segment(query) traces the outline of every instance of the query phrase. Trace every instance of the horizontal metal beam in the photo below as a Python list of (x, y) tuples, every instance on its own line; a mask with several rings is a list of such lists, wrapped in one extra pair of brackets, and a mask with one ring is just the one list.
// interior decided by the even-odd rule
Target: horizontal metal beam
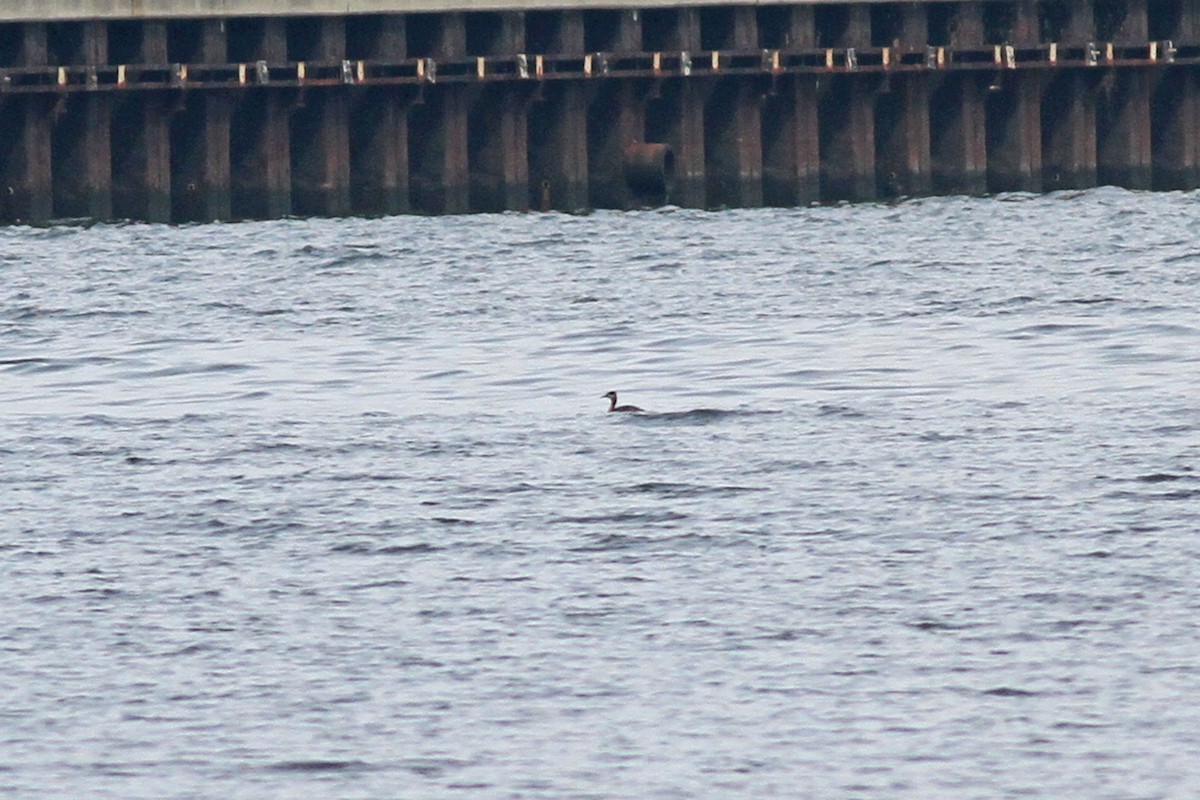
[[(39, 22), (84, 20), (184, 19), (246, 17), (285, 17), (319, 15), (347, 15), (522, 10), (637, 9), (673, 7), (760, 5), (818, 5), (817, 0), (0, 0), (0, 22)], [(882, 3), (895, 0), (819, 0), (820, 4)], [(932, 0), (932, 2), (948, 2), (952, 0)]]
[(1152, 42), (1146, 45), (1120, 47), (1107, 43), (1060, 47), (1057, 43), (1021, 49), (1005, 46), (954, 49), (942, 47), (895, 50), (891, 48), (816, 48), (800, 50), (722, 51), (611, 54), (595, 53), (578, 56), (517, 55), (437, 61), (429, 57), (388, 63), (364, 61), (230, 64), (226, 65), (120, 65), (0, 69), (0, 101), (7, 95), (134, 90), (173, 90), (295, 88), (507, 81), (535, 83), (544, 80), (626, 78), (717, 77), (727, 75), (759, 75), (987, 71), (1000, 81), (1006, 72), (1024, 69), (1090, 69), (1142, 67), (1193, 66), (1200, 64), (1200, 45), (1175, 47), (1171, 42)]

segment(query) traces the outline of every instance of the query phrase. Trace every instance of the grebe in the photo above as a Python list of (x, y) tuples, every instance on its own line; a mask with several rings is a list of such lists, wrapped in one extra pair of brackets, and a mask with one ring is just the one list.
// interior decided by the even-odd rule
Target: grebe
[(644, 412), (644, 409), (633, 405), (617, 405), (617, 395), (615, 391), (608, 391), (603, 397), (610, 400), (609, 412)]

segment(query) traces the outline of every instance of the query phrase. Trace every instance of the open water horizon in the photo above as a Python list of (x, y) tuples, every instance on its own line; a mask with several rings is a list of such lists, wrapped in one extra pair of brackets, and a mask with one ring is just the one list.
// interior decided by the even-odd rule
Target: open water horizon
[[(0, 793), (10, 797), (251, 798), (1175, 798), (1200, 796), (1200, 587), (1200, 400), (1200, 194), (1106, 190), (796, 209), (299, 220), (211, 225), (0, 228), (0, 686)], [(605, 414), (608, 389), (649, 414)]]

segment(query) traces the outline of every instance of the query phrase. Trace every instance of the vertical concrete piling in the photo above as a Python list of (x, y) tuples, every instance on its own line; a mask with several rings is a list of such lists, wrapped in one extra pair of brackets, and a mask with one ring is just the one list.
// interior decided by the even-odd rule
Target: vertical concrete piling
[[(527, 136), (531, 207), (544, 210), (580, 211), (588, 206), (587, 86), (581, 81), (539, 81), (530, 100), (527, 129)], [(578, 10), (527, 13), (527, 42), (531, 51), (565, 56), (584, 64), (585, 37), (583, 13)], [(536, 55), (533, 74), (537, 77)], [(528, 35), (531, 30), (537, 34), (533, 38)]]
[[(230, 147), (231, 124), (234, 95), (231, 91), (213, 91), (204, 92), (183, 92), (180, 103), (171, 119), (170, 137), (172, 217), (179, 222), (224, 220), (232, 218)], [(189, 27), (198, 37), (189, 53), (170, 53), (171, 63), (180, 63), (179, 55), (189, 55), (202, 65), (220, 65), (229, 62), (224, 20), (204, 20)]]
[[(164, 93), (118, 93), (115, 98), (111, 120), (112, 198), (112, 212), (117, 218), (165, 222), (171, 221), (170, 117), (174, 110), (174, 98)], [(129, 50), (120, 54), (119, 61), (129, 65), (125, 77), (129, 80), (131, 70), (155, 67), (166, 70), (168, 62), (166, 26), (164, 22), (153, 21), (131, 27), (123, 33), (123, 44), (129, 45)]]
[(763, 87), (759, 81), (720, 76), (722, 52), (733, 54), (757, 53), (758, 49), (757, 21), (754, 6), (740, 6), (728, 10), (728, 14), (718, 14), (716, 9), (702, 14), (702, 26), (706, 21), (713, 30), (705, 36), (705, 46), (715, 54), (709, 61), (717, 75), (706, 106), (705, 129), (707, 193), (707, 205), (712, 206), (754, 207), (762, 205), (763, 140), (761, 110)]
[(817, 107), (817, 79), (804, 76), (781, 78), (764, 109), (763, 178), (763, 199), (765, 204), (783, 207), (812, 204), (821, 198), (820, 173), (820, 142), (818, 121), (814, 111)]
[[(1149, 189), (1152, 182), (1151, 129), (1150, 106), (1152, 73), (1147, 70), (1125, 70), (1110, 66), (1102, 79), (1098, 96), (1098, 116), (1097, 169), (1099, 181), (1134, 189)], [(1101, 31), (1115, 47), (1133, 46), (1148, 41), (1148, 21), (1146, 0), (1126, 0), (1110, 4), (1112, 31)]]
[(81, 97), (56, 97), (53, 112), (54, 122), (52, 167), (54, 216), (58, 217), (108, 220), (113, 218), (112, 151), (112, 94), (95, 91), (94, 77), (96, 66), (108, 64), (107, 27), (101, 22), (87, 21), (56, 26), (50, 50), (60, 65), (59, 76), (72, 67), (80, 68), (84, 74), (85, 90)]
[(1081, 189), (1096, 185), (1096, 109), (1093, 92), (1089, 88), (1090, 76), (1082, 70), (1066, 70), (1047, 81), (1043, 98), (1042, 117), (1046, 122), (1043, 131), (1043, 188), (1049, 191), (1064, 189)]
[[(645, 141), (645, 108), (648, 86), (645, 80), (601, 81), (591, 94), (587, 121), (589, 202), (595, 208), (628, 208), (636, 203), (634, 190), (625, 179), (626, 155), (630, 148)], [(636, 11), (605, 11), (585, 13), (585, 18), (591, 17), (593, 33), (589, 42), (585, 26), (585, 45), (596, 54), (590, 57), (591, 69), (603, 75), (611, 71), (615, 61), (627, 54), (639, 52), (642, 46), (640, 20)]]
[(992, 41), (999, 55), (988, 87), (987, 118), (988, 187), (992, 191), (1002, 192), (1015, 191), (1038, 192), (1042, 190), (1043, 175), (1041, 110), (1043, 74), (1036, 71), (1021, 71), (1014, 69), (1017, 48), (1023, 50), (1039, 45), (1039, 22), (1037, 4), (1031, 0), (1017, 0), (1009, 6), (984, 8), (1005, 18), (997, 21)]
[[(1152, 107), (1152, 163), (1155, 189), (1193, 189), (1200, 186), (1200, 81), (1195, 70), (1164, 69), (1157, 84)], [(1166, 20), (1159, 31), (1171, 44), (1195, 41), (1200, 37), (1200, 0), (1180, 0), (1177, 14)], [(1168, 50), (1163, 56), (1169, 60), (1174, 55)]]
[(1152, 149), (1153, 188), (1160, 190), (1191, 190), (1200, 186), (1200, 147), (1198, 143), (1200, 128), (1200, 103), (1196, 100), (1200, 91), (1195, 73), (1172, 71), (1164, 75), (1158, 86), (1152, 106), (1152, 118), (1155, 122)]
[(705, 108), (711, 88), (709, 82), (694, 80), (682, 73), (690, 68), (692, 57), (702, 52), (700, 11), (695, 8), (680, 8), (648, 12), (645, 30), (652, 34), (652, 41), (645, 44), (647, 49), (679, 59), (680, 67), (669, 75), (655, 77), (655, 97), (647, 109), (647, 138), (652, 141), (665, 143), (670, 147), (674, 160), (674, 173), (669, 192), (669, 202), (684, 207), (702, 208), (707, 205), (705, 150)]
[[(933, 191), (946, 194), (981, 194), (987, 191), (986, 95), (990, 85), (988, 73), (982, 71), (945, 72), (935, 83), (931, 100), (931, 180)], [(973, 2), (958, 2), (942, 8), (946, 27), (942, 45), (952, 51), (982, 47), (984, 40), (982, 4)]]
[(632, 191), (624, 179), (625, 152), (633, 145), (643, 141), (643, 86), (631, 80), (604, 84), (597, 88), (590, 105), (587, 120), (588, 160), (588, 193), (590, 205), (597, 208), (629, 208), (633, 201)]
[[(527, 109), (529, 88), (518, 82), (497, 82), (483, 85), (472, 97), (469, 130), (469, 175), (471, 208), (481, 211), (525, 210), (529, 208), (529, 187)], [(468, 29), (468, 52), (475, 57), (498, 57), (526, 53), (524, 12), (510, 11), (476, 16), (474, 25)], [(477, 63), (477, 74), (481, 68), (486, 78), (487, 60)], [(524, 67), (528, 71), (528, 58)]]
[(864, 5), (818, 6), (816, 18), (818, 45), (827, 49), (827, 63), (844, 68), (839, 72), (834, 72), (822, 83), (817, 110), (820, 140), (822, 197), (826, 199), (860, 201), (875, 199), (877, 195), (875, 149), (875, 101), (881, 78), (877, 73), (864, 74), (857, 72), (857, 54), (871, 43), (870, 8)]
[[(0, 147), (8, 153), (2, 164), (3, 172), (0, 178), (0, 220), (12, 222), (44, 222), (53, 215), (52, 129), (54, 98), (38, 95), (27, 95), (22, 97), (0, 98)], [(31, 23), (20, 26), (17, 32), (16, 61), (21, 67), (48, 67), (47, 26), (43, 23)]]
[[(300, 87), (289, 121), (293, 209), (297, 214), (335, 216), (348, 214), (351, 210), (349, 124), (349, 95), (340, 84), (335, 86)], [(289, 60), (297, 63), (296, 70), (322, 67), (337, 72), (346, 56), (345, 19), (338, 17), (295, 20), (289, 32)]]
[[(1046, 78), (1042, 109), (1043, 129), (1043, 158), (1044, 188), (1048, 190), (1088, 188), (1095, 185), (1097, 177), (1095, 75), (1086, 68), (1068, 68)], [(1057, 30), (1052, 31), (1055, 41), (1065, 48), (1078, 48), (1086, 52), (1093, 48), (1097, 37), (1092, 3), (1072, 3), (1064, 6), (1066, 15)]]
[(824, 199), (858, 201), (876, 199), (875, 134), (874, 95), (879, 80), (873, 76), (838, 75), (831, 77), (819, 102), (817, 114), (820, 128), (821, 178), (821, 194)]
[[(817, 117), (818, 77), (811, 75), (786, 75), (773, 74), (763, 110), (763, 199), (765, 204), (779, 206), (806, 205), (820, 200), (820, 172), (819, 127)], [(770, 43), (782, 48), (806, 51), (817, 49), (817, 39), (812, 6), (785, 7), (781, 20), (777, 14), (775, 25), (762, 25), (763, 31), (778, 30), (779, 40)]]
[(238, 46), (231, 57), (245, 64), (244, 70), (239, 70), (239, 86), (244, 71), (246, 83), (231, 120), (231, 196), (234, 216), (245, 218), (278, 218), (293, 214), (291, 138), (289, 119), (297, 99), (295, 90), (272, 87), (272, 80), (283, 75), (272, 75), (271, 64), (288, 64), (286, 21), (279, 18), (249, 20), (232, 28)]
[[(882, 195), (893, 196), (927, 195), (932, 192), (932, 176), (930, 122), (930, 76), (919, 73), (900, 73), (886, 78), (876, 106), (877, 185)], [(873, 33), (874, 44), (887, 48), (889, 64), (902, 61), (910, 52), (923, 56), (928, 42), (926, 9), (918, 4), (906, 4), (885, 19), (882, 13), (877, 33)]]
[(464, 15), (460, 13), (415, 16), (409, 19), (408, 36), (410, 56), (422, 58), (423, 80), (411, 113), (409, 135), (411, 182), (415, 208), (426, 213), (464, 213), (470, 210), (469, 195), (469, 87), (463, 84), (438, 85), (438, 64), (467, 57)]
[[(408, 110), (418, 91), (412, 86), (357, 87), (351, 96), (349, 152), (350, 156), (350, 200), (353, 211), (362, 214), (396, 214), (409, 212)], [(404, 62), (407, 57), (407, 37), (406, 18), (401, 15), (383, 15), (351, 19), (347, 40), (353, 39), (355, 52), (348, 54), (360, 59), (384, 63)]]

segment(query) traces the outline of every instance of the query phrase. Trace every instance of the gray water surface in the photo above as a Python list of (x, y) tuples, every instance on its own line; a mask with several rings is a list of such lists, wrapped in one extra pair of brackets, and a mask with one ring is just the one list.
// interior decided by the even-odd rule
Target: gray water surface
[[(0, 793), (14, 797), (179, 798), (1179, 798), (1200, 796), (1200, 589), (1195, 578), (1200, 557), (1200, 194), (1083, 193), (788, 210), (289, 221), (176, 228), (142, 225), (0, 230)], [(651, 414), (608, 416), (602, 394), (613, 388)]]

